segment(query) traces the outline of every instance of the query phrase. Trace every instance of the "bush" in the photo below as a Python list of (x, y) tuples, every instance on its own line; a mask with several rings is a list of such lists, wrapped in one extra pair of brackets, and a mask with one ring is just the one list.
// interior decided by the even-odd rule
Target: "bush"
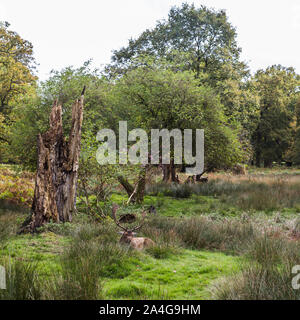
[(80, 242), (76, 242), (69, 248), (67, 253), (62, 257), (62, 277), (57, 279), (56, 282), (54, 296), (57, 299), (93, 300), (98, 299), (101, 289), (101, 282), (99, 278), (99, 273), (100, 267), (98, 262), (97, 249), (96, 244), (82, 241)]
[(158, 243), (155, 244), (157, 245), (147, 248), (147, 250), (146, 251), (152, 256), (157, 259), (165, 259), (169, 258), (172, 254), (174, 254), (178, 253), (178, 250), (175, 249), (178, 249), (168, 244)]

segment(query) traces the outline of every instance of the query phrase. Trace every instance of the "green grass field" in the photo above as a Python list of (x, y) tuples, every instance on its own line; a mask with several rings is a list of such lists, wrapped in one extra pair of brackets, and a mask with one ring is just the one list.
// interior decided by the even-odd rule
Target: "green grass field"
[[(121, 192), (113, 193), (107, 206), (114, 202), (121, 206), (121, 212), (139, 212), (150, 205), (154, 205), (158, 213), (149, 218), (147, 225), (139, 232), (139, 236), (148, 236), (156, 242), (155, 247), (138, 252), (118, 243), (120, 235), (108, 212), (107, 218), (100, 222), (88, 215), (80, 212), (83, 205), (79, 200), (77, 206), (79, 213), (75, 214), (73, 223), (59, 224), (51, 223), (41, 228), (37, 234), (15, 234), (28, 214), (28, 209), (16, 206), (16, 202), (7, 200), (0, 202), (0, 263), (11, 270), (8, 276), (11, 290), (5, 293), (1, 291), (0, 298), (5, 299), (208, 299), (216, 298), (229, 299), (247, 299), (262, 298), (271, 299), (298, 298), (298, 294), (290, 290), (290, 266), (299, 263), (300, 250), (299, 189), (298, 171), (278, 174), (271, 171), (264, 174), (255, 171), (247, 177), (239, 177), (220, 173), (210, 177), (209, 183), (190, 187), (182, 185), (178, 187), (157, 184), (149, 187), (142, 207), (138, 205), (126, 206), (127, 196)], [(244, 286), (247, 281), (254, 284), (251, 292)], [(281, 295), (269, 290), (276, 285)], [(269, 270), (266, 274), (260, 270)], [(282, 279), (278, 283), (273, 279)], [(279, 289), (286, 286), (284, 290)]]

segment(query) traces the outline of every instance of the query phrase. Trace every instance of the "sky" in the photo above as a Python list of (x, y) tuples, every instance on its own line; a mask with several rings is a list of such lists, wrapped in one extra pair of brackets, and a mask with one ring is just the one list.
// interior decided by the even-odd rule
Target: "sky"
[(193, 3), (197, 6), (204, 5), (217, 9), (225, 9), (231, 24), (236, 28), (238, 36), (237, 41), (242, 50), (241, 59), (247, 62), (252, 73), (259, 69), (275, 64), (280, 64), (287, 67), (293, 66), (300, 74), (300, 0), (294, 0), (192, 0), (83, 0), (25, 0), (0, 0), (0, 21), (8, 21), (11, 25), (11, 29), (19, 33), (23, 38), (32, 42), (34, 49), (34, 55), (38, 64), (38, 75), (41, 80), (45, 80), (52, 69), (59, 70), (67, 66), (80, 67), (86, 60), (93, 59), (93, 66), (99, 68), (110, 62), (112, 51), (120, 48), (128, 43), (128, 39), (135, 38), (147, 28), (153, 28), (157, 21), (167, 17), (169, 9), (175, 5), (179, 6), (183, 2)]

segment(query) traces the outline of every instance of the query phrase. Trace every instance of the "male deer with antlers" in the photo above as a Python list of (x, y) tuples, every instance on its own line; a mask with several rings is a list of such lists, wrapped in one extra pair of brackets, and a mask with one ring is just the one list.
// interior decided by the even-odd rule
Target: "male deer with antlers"
[(146, 215), (146, 212), (143, 212), (143, 217), (142, 222), (138, 225), (131, 229), (129, 229), (121, 225), (119, 221), (117, 220), (116, 213), (118, 209), (118, 205), (114, 204), (112, 210), (112, 212), (113, 218), (117, 226), (123, 230), (123, 231), (122, 235), (120, 239), (120, 243), (124, 243), (128, 244), (133, 248), (139, 250), (150, 247), (155, 245), (154, 241), (148, 238), (142, 237), (135, 237), (135, 231), (139, 230), (144, 224)]

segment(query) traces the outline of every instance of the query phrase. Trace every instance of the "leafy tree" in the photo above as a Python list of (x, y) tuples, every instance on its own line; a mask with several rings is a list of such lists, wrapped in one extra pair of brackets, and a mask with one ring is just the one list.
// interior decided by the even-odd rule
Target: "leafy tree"
[(287, 152), (286, 156), (286, 160), (291, 163), (300, 164), (300, 101), (299, 92), (297, 92), (295, 100), (295, 120), (293, 124), (294, 132), (294, 136), (293, 143), (291, 147)]
[(9, 25), (6, 21), (5, 23), (0, 23), (0, 113), (7, 112), (11, 103), (15, 101), (19, 96), (26, 93), (35, 82), (36, 78), (33, 74), (34, 65), (33, 50), (32, 44), (28, 41), (21, 38), (16, 32), (9, 30)]
[(150, 129), (167, 129), (171, 130), (177, 128), (183, 131), (185, 129), (205, 129), (205, 170), (228, 167), (241, 160), (242, 154), (236, 132), (229, 127), (220, 99), (210, 87), (206, 86), (200, 86), (192, 71), (176, 72), (172, 71), (167, 65), (157, 64), (150, 60), (147, 61), (147, 66), (141, 66), (132, 70), (127, 72), (125, 76), (118, 80), (111, 92), (112, 101), (111, 103), (114, 107), (113, 113), (118, 114), (121, 119), (129, 121), (129, 129), (139, 127), (144, 129), (150, 133)]
[(34, 64), (33, 51), (31, 43), (23, 39), (15, 32), (9, 30), (9, 24), (6, 22), (0, 22), (0, 119), (0, 161), (8, 161), (10, 158), (8, 151), (10, 143), (9, 134), (10, 130), (10, 126), (14, 119), (11, 114), (13, 107), (18, 104), (24, 96), (34, 94), (35, 88), (35, 82), (36, 78), (33, 74)]
[(92, 71), (89, 67), (90, 63), (86, 62), (82, 67), (75, 69), (70, 67), (66, 68), (59, 72), (54, 70), (49, 79), (41, 83), (35, 95), (23, 99), (23, 103), (15, 107), (14, 113), (15, 121), (11, 129), (11, 144), (10, 151), (17, 161), (29, 168), (35, 169), (36, 163), (36, 138), (38, 133), (47, 131), (49, 124), (49, 115), (53, 102), (57, 99), (62, 103), (63, 109), (63, 126), (65, 132), (69, 132), (71, 124), (71, 106), (82, 90), (85, 84), (87, 87), (85, 98), (85, 107), (83, 125), (83, 135), (82, 144), (86, 143), (84, 137), (92, 136), (96, 137), (97, 132), (103, 125), (103, 121), (101, 117), (102, 109), (102, 101), (106, 91), (106, 84), (104, 80), (98, 76), (97, 70)]
[[(107, 69), (108, 74), (119, 77), (131, 69), (148, 64), (144, 60), (144, 56), (150, 56), (157, 60), (165, 59), (171, 63), (173, 71), (183, 71), (190, 70), (198, 80), (200, 86), (207, 85), (216, 91), (224, 108), (224, 112), (233, 130), (239, 132), (240, 141), (250, 157), (251, 152), (249, 125), (250, 119), (256, 111), (257, 107), (253, 100), (249, 102), (247, 98), (252, 96), (248, 90), (245, 80), (250, 75), (246, 64), (240, 61), (240, 54), (241, 50), (238, 46), (236, 40), (236, 30), (229, 22), (225, 12), (221, 10), (210, 9), (204, 6), (198, 7), (184, 3), (181, 7), (172, 7), (167, 19), (158, 22), (154, 29), (145, 31), (136, 39), (129, 39), (129, 45), (113, 52), (112, 63)], [(136, 58), (140, 59), (138, 64)]]
[(236, 31), (228, 21), (225, 11), (218, 11), (202, 6), (199, 8), (185, 3), (180, 7), (172, 7), (166, 20), (159, 21), (154, 29), (145, 31), (136, 39), (129, 39), (129, 45), (113, 52), (112, 61), (112, 65), (108, 69), (110, 73), (121, 74), (131, 65), (133, 59), (142, 55), (151, 55), (157, 59), (162, 57), (174, 62), (181, 68), (194, 71), (197, 78), (201, 77), (202, 72), (207, 75), (207, 81), (214, 83), (221, 80), (227, 79), (229, 75), (228, 70), (221, 66), (230, 65), (236, 70), (243, 73), (245, 67), (239, 60), (240, 49), (237, 45), (236, 38)]
[(273, 161), (283, 161), (285, 153), (290, 146), (292, 139), (292, 129), (291, 124), (293, 117), (293, 112), (291, 105), (294, 96), (299, 85), (299, 77), (295, 72), (293, 68), (286, 68), (279, 65), (275, 65), (264, 70), (259, 70), (255, 75), (253, 79), (253, 83), (259, 97), (259, 103), (260, 109), (257, 118), (257, 125), (252, 137), (255, 150), (255, 155), (256, 165), (259, 166), (263, 160), (265, 167), (271, 166)]

